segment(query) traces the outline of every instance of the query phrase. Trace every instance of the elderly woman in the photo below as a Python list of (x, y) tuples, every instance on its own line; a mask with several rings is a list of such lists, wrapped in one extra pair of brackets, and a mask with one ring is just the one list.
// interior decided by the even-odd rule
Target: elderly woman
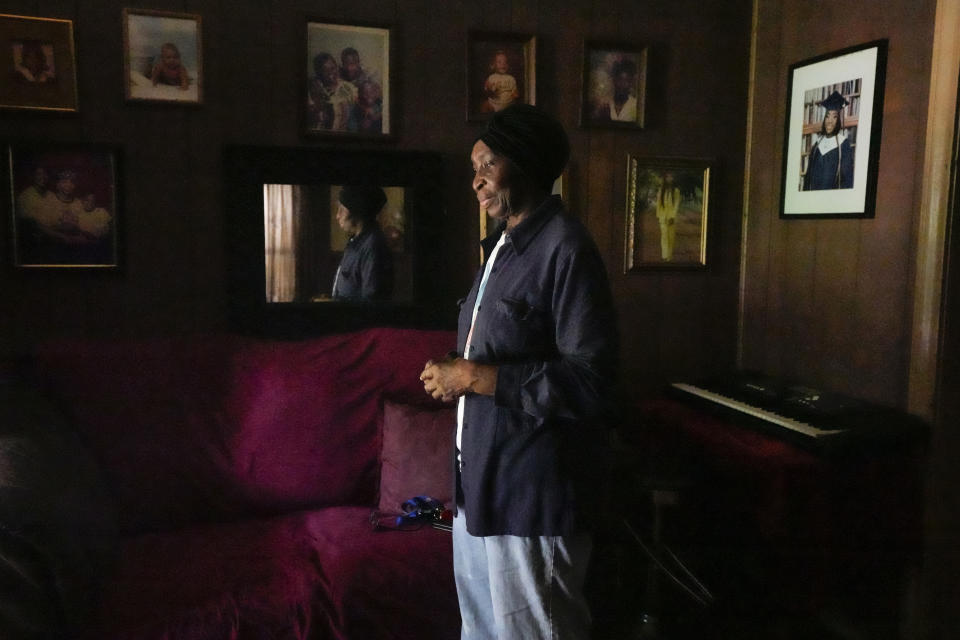
[(607, 419), (616, 367), (617, 339), (612, 299), (603, 262), (586, 229), (550, 191), (570, 155), (567, 138), (562, 126), (535, 106), (516, 104), (494, 114), (472, 149), (473, 187), (479, 204), (500, 224), (482, 243), (487, 258), (461, 308), (457, 356), (427, 363), (421, 375), (426, 391), (436, 398), (458, 402), (456, 444), (456, 516), (454, 520), (454, 567), (462, 620), (461, 638), (578, 639), (590, 637), (590, 614), (582, 589), (592, 547), (590, 531), (606, 465)]
[(377, 216), (386, 202), (386, 195), (379, 186), (344, 186), (339, 195), (340, 204), (336, 216), (339, 226), (350, 235), (334, 280), (332, 298), (362, 301), (389, 300), (393, 289), (393, 263), (387, 240), (377, 221)]

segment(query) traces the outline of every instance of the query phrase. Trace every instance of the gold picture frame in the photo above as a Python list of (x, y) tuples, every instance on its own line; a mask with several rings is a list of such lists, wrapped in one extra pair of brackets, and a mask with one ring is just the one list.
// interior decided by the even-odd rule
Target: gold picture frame
[(13, 71), (0, 74), (0, 108), (9, 109), (73, 113), (78, 112), (78, 96), (75, 46), (72, 20), (0, 14), (0, 60), (6, 59), (10, 64), (7, 68)]
[(705, 159), (673, 158), (643, 158), (628, 154), (627, 179), (624, 273), (667, 268), (700, 269), (707, 267), (707, 253), (710, 183), (713, 162)]

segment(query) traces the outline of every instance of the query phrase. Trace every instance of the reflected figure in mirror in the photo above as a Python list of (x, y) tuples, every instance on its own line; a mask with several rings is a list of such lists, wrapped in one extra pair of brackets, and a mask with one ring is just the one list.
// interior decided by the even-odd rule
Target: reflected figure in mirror
[(387, 240), (377, 221), (377, 217), (387, 200), (383, 189), (377, 186), (353, 185), (343, 187), (339, 196), (339, 206), (336, 216), (339, 226), (350, 235), (335, 276), (331, 296), (334, 300), (359, 301), (383, 301), (391, 299), (394, 278), (393, 261)]

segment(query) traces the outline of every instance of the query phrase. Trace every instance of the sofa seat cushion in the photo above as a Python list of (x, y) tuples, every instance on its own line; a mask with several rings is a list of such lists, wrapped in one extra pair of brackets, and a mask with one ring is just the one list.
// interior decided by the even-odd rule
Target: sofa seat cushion
[(172, 532), (140, 535), (126, 540), (122, 544), (119, 565), (101, 604), (101, 623), (89, 637), (137, 640), (195, 640), (213, 638), (265, 638), (304, 639), (310, 637), (315, 616), (313, 592), (321, 577), (308, 527), (309, 513), (300, 512), (281, 517), (233, 523), (199, 525)]
[(323, 574), (323, 609), (328, 616), (329, 635), (318, 636), (349, 640), (365, 638), (383, 640), (454, 640), (460, 637), (460, 617), (453, 575), (451, 534), (428, 526), (415, 531), (374, 531), (368, 521), (370, 509), (345, 507), (312, 512), (309, 517), (309, 529), (313, 536), (319, 565)]
[(89, 637), (123, 640), (197, 640), (211, 638), (301, 640), (320, 638), (355, 639), (359, 638), (435, 640), (459, 638), (459, 618), (452, 572), (451, 534), (429, 528), (413, 532), (374, 532), (369, 522), (369, 507), (335, 507), (320, 510), (299, 512), (275, 518), (195, 526), (172, 532), (141, 535), (124, 541), (119, 567), (101, 605), (101, 622)]

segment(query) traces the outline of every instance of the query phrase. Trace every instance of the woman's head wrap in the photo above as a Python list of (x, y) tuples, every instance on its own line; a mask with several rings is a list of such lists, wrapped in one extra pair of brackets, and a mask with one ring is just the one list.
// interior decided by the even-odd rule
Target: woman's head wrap
[(374, 220), (386, 202), (387, 198), (383, 190), (379, 186), (363, 185), (349, 185), (342, 188), (339, 195), (339, 202), (348, 209), (352, 218), (365, 221)]
[(569, 158), (570, 151), (568, 138), (561, 124), (540, 109), (531, 105), (517, 103), (493, 114), (484, 133), (477, 139), (482, 141), (495, 153), (508, 158), (534, 183), (549, 193), (556, 178), (560, 176)]

